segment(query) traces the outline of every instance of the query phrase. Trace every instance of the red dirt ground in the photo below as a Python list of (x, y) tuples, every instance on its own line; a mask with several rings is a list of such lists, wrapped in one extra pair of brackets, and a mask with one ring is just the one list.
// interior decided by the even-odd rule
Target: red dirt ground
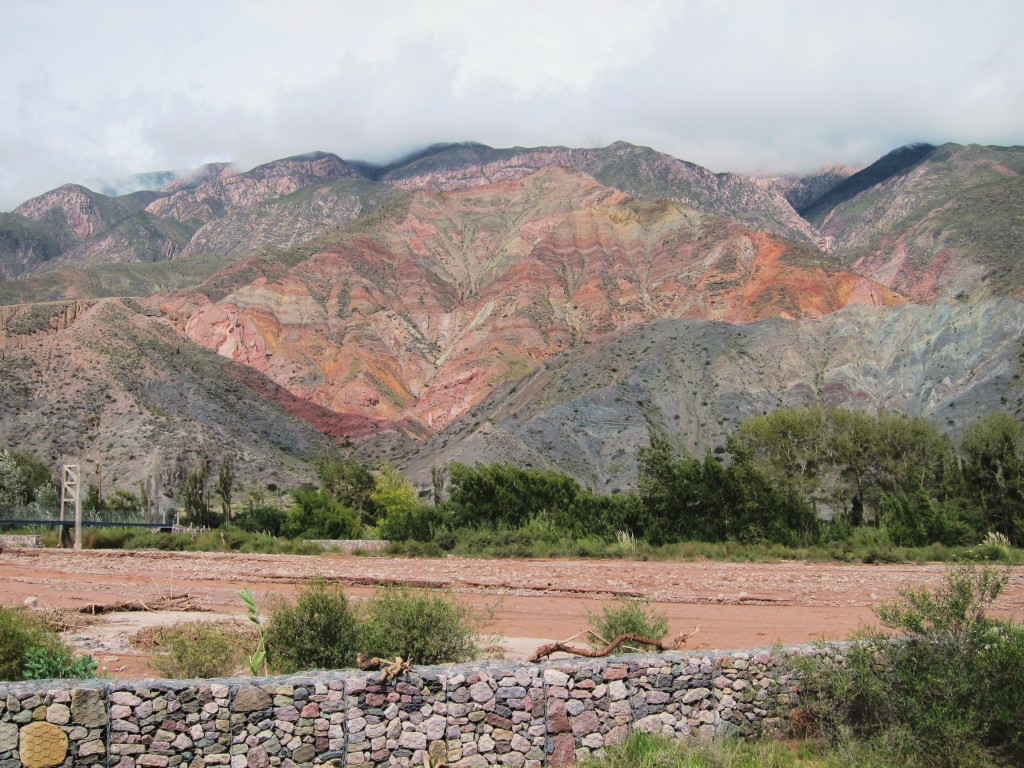
[[(311, 576), (342, 584), (353, 598), (368, 595), (376, 584), (397, 583), (452, 590), (472, 604), (488, 606), (494, 615), (490, 631), (504, 637), (505, 656), (522, 659), (543, 642), (566, 639), (587, 627), (586, 617), (618, 596), (644, 596), (668, 614), (673, 633), (701, 628), (686, 646), (691, 649), (731, 649), (842, 638), (873, 617), (870, 607), (895, 595), (897, 588), (940, 585), (947, 565), (844, 565), (790, 562), (782, 563), (655, 562), (591, 560), (480, 560), (464, 558), (424, 559), (376, 558), (335, 555), (307, 556), (105, 550), (76, 552), (66, 550), (9, 548), (0, 555), (0, 604), (19, 605), (28, 597), (36, 597), (39, 607), (77, 608), (89, 604), (111, 604), (128, 600), (154, 601), (160, 597), (187, 592), (199, 608), (224, 618), (245, 615), (237, 592), (247, 585), (262, 606), (272, 594), (291, 594)], [(174, 623), (182, 614), (118, 613), (74, 634), (75, 646), (93, 653), (114, 676), (146, 676), (148, 657), (129, 646), (125, 639), (137, 628), (155, 623)], [(1024, 618), (1024, 568), (1014, 568), (1006, 590), (997, 605), (998, 613)]]

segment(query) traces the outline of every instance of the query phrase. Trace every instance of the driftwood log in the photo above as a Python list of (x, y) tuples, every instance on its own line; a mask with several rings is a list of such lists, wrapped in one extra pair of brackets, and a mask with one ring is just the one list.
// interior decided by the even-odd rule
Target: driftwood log
[(93, 615), (97, 615), (117, 612), (154, 611), (203, 611), (204, 609), (194, 604), (192, 597), (187, 593), (157, 597), (147, 603), (140, 600), (135, 600), (106, 604), (89, 604), (78, 609), (78, 612)]
[[(699, 632), (699, 627), (695, 627), (693, 631), (681, 634), (667, 642), (632, 634), (621, 634), (603, 647), (598, 649), (586, 648), (571, 645), (568, 641), (550, 643), (539, 647), (528, 661), (535, 663), (556, 652), (564, 652), (589, 658), (597, 658), (609, 655), (626, 643), (630, 642), (649, 646), (658, 651), (677, 650), (683, 646), (687, 641)], [(604, 642), (602, 638), (590, 633), (596, 638)]]

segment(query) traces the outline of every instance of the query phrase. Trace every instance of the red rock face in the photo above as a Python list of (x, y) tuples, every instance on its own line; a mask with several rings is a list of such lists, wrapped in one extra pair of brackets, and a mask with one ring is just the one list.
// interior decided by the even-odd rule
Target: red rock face
[(676, 203), (638, 203), (579, 172), (548, 168), (520, 179), (448, 192), (417, 192), (399, 225), (354, 238), (341, 246), (316, 255), (284, 273), (257, 277), (214, 303), (201, 296), (164, 298), (162, 308), (191, 339), (269, 375), (288, 392), (324, 410), (306, 420), (329, 420), (328, 412), (352, 419), (333, 431), (363, 433), (389, 420), (437, 431), (478, 403), (499, 383), (525, 375), (550, 356), (614, 330), (660, 318), (701, 318), (743, 323), (770, 317), (818, 317), (851, 303), (900, 304), (900, 296), (853, 273), (801, 266), (801, 248), (731, 222), (704, 216)]

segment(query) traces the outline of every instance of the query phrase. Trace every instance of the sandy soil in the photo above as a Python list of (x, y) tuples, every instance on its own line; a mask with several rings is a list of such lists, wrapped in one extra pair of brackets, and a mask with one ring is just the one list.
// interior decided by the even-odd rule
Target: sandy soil
[[(127, 551), (74, 551), (7, 548), (0, 556), (0, 603), (20, 606), (27, 597), (36, 597), (38, 607), (80, 608), (90, 604), (108, 605), (135, 599), (150, 603), (167, 596), (188, 593), (199, 613), (165, 612), (110, 613), (68, 635), (77, 648), (92, 653), (112, 677), (149, 676), (148, 656), (132, 647), (128, 637), (142, 627), (196, 619), (241, 621), (245, 611), (236, 593), (247, 585), (262, 606), (274, 595), (292, 595), (308, 578), (317, 577), (344, 585), (347, 593), (356, 599), (368, 595), (376, 584), (393, 583), (452, 590), (469, 603), (487, 608), (493, 616), (492, 628), (508, 658), (525, 658), (541, 643), (568, 638), (586, 627), (586, 617), (619, 596), (645, 596), (667, 613), (674, 633), (701, 627), (687, 648), (742, 648), (842, 638), (873, 617), (870, 607), (893, 596), (899, 587), (941, 584), (946, 565), (832, 565), (797, 563), (759, 564), (549, 560), (401, 559), (333, 555), (303, 556)], [(1024, 619), (1024, 568), (1014, 568), (997, 612)]]

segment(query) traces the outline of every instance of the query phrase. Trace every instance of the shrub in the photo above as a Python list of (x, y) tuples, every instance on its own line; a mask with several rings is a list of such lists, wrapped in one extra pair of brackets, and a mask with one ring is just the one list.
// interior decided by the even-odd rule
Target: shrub
[(945, 584), (933, 594), (925, 590), (901, 590), (898, 598), (875, 609), (884, 629), (867, 630), (847, 654), (845, 667), (824, 661), (811, 663), (808, 680), (812, 711), (826, 734), (834, 737), (849, 729), (855, 736), (879, 738), (895, 728), (905, 730), (919, 746), (921, 760), (935, 766), (982, 765), (998, 754), (1018, 762), (1024, 755), (1024, 734), (1019, 725), (1019, 714), (1024, 706), (1024, 627), (988, 617), (986, 610), (998, 596), (1009, 578), (991, 567), (958, 566), (948, 574)]
[(473, 611), (450, 593), (434, 593), (401, 586), (380, 588), (362, 607), (362, 621), (359, 636), (359, 649), (369, 656), (410, 659), (417, 664), (433, 664), (471, 660), (478, 653), (476, 623)]
[(164, 677), (179, 679), (224, 677), (235, 673), (241, 666), (241, 658), (244, 651), (253, 641), (253, 633), (231, 624), (197, 621), (159, 628), (151, 637), (149, 641), (154, 649), (159, 652), (153, 663), (154, 668)]
[(287, 673), (316, 668), (327, 669), (350, 667), (355, 663), (358, 628), (357, 619), (341, 589), (318, 580), (310, 583), (301, 590), (293, 603), (281, 601), (272, 607), (265, 634), (268, 652), (277, 671)]
[[(665, 639), (670, 631), (666, 615), (649, 604), (647, 600), (640, 598), (622, 598), (613, 605), (606, 605), (599, 612), (588, 615), (587, 619), (593, 633), (597, 636), (591, 639), (592, 647), (602, 647), (622, 634), (632, 634), (658, 641)], [(642, 650), (633, 646), (623, 645), (620, 649), (624, 652), (635, 652)]]
[(23, 672), (25, 679), (34, 680), (59, 679), (82, 679), (94, 677), (97, 669), (97, 663), (91, 655), (85, 655), (74, 658), (65, 647), (41, 647), (37, 646), (31, 648), (26, 652)]
[[(40, 672), (61, 672), (74, 664), (71, 652), (58, 635), (47, 627), (42, 619), (25, 611), (8, 607), (0, 607), (0, 680), (18, 680), (27, 679), (28, 675), (38, 676)], [(57, 660), (66, 660), (67, 664), (58, 667)], [(76, 675), (83, 667), (75, 666)], [(63, 673), (46, 676), (63, 677)], [(28, 669), (29, 661), (33, 665)]]

